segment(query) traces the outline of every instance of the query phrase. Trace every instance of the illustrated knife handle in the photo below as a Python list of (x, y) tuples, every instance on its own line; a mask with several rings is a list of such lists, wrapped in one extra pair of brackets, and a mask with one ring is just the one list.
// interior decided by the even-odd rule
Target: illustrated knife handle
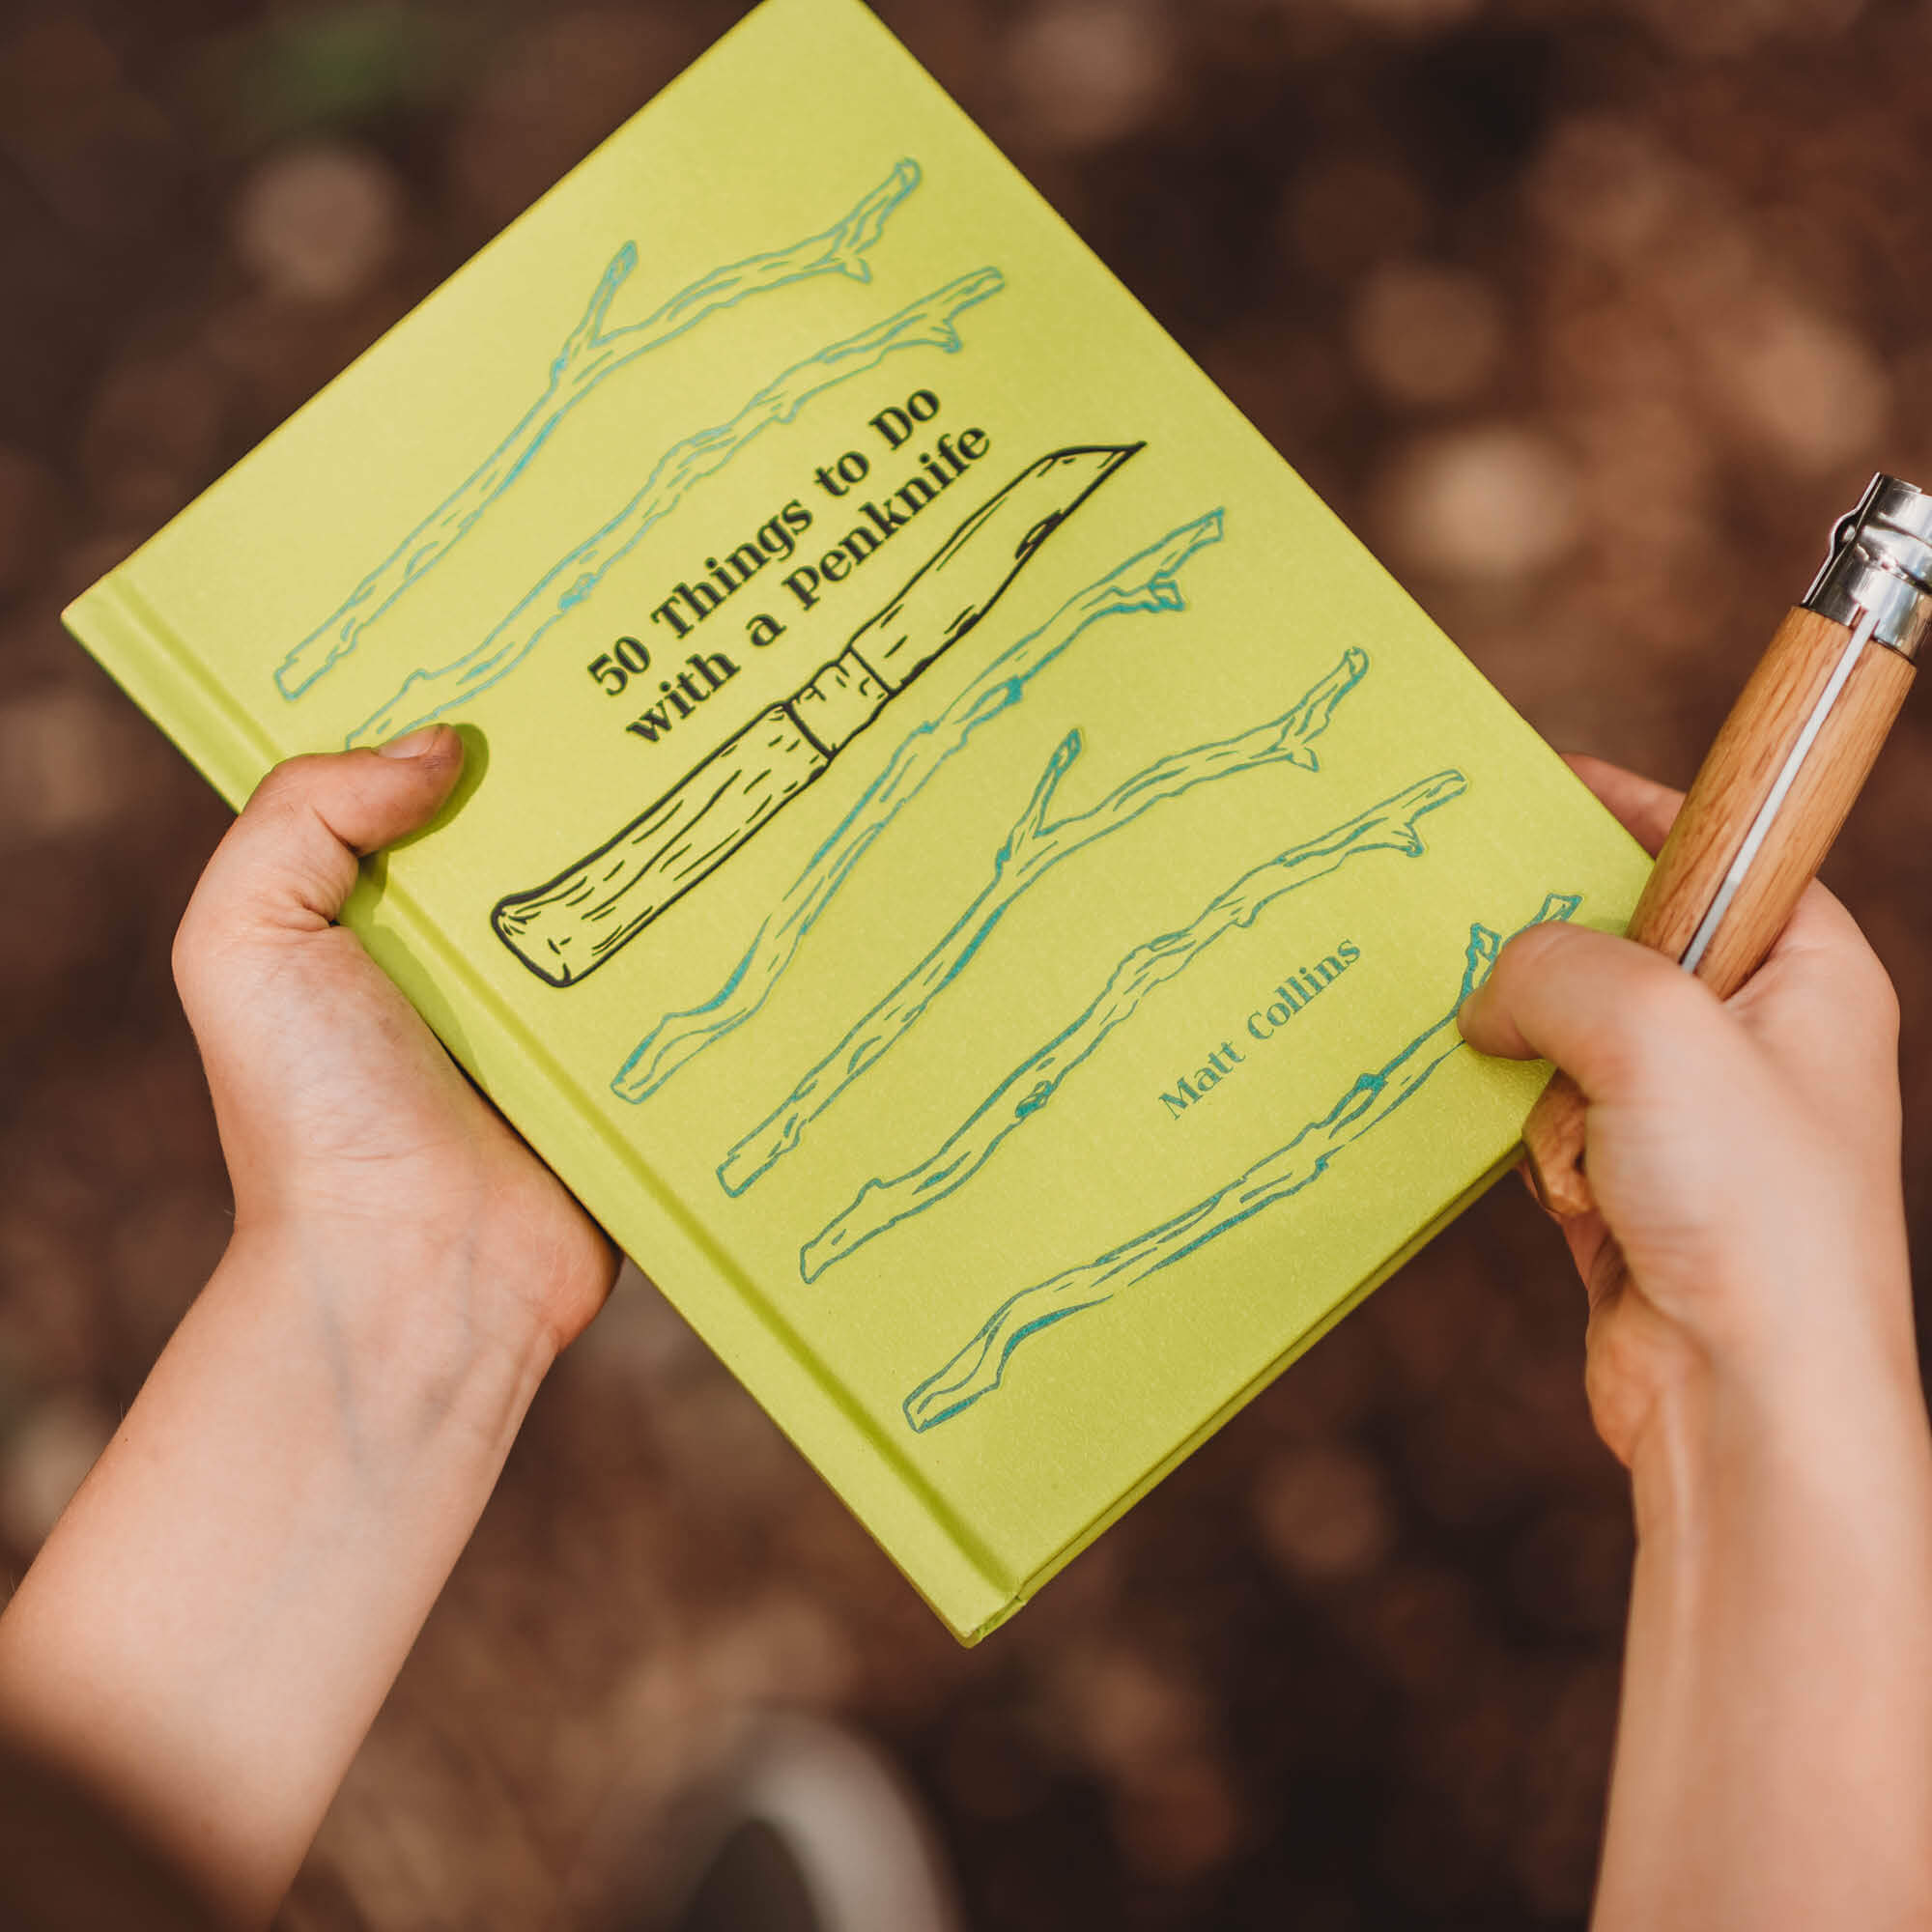
[[(497, 936), (528, 970), (554, 987), (577, 984), (728, 858), (822, 772), (893, 698), (991, 611), (1054, 533), (1146, 443), (1067, 446), (1048, 451), (968, 515), (810, 682), (766, 710), (596, 849), (537, 888), (509, 895), (495, 905), (490, 920)], [(679, 726), (661, 705), (654, 710), (657, 732)], [(666, 682), (667, 702), (682, 716), (690, 712)], [(655, 741), (644, 716), (628, 727)]]
[[(1789, 611), (1721, 729), (1689, 792), (1632, 918), (1627, 935), (1682, 962), (1721, 998), (1730, 996), (1761, 963), (1833, 843), (1868, 775), (1913, 680), (1914, 659), (1862, 622), (1864, 640), (1847, 624), (1802, 606)], [(1583, 1167), (1586, 1100), (1572, 1079), (1558, 1072), (1525, 1122), (1523, 1139), (1533, 1181), (1543, 1204), (1564, 1219), (1587, 1212), (1596, 1205)], [(1764, 810), (1782, 776), (1788, 784), (1768, 818)], [(1786, 769), (1803, 744), (1795, 772)]]
[(533, 974), (558, 987), (575, 983), (743, 844), (771, 815), (828, 768), (828, 753), (805, 728), (789, 703), (770, 706), (598, 849), (539, 888), (506, 896), (492, 909), (492, 923), (497, 935)]

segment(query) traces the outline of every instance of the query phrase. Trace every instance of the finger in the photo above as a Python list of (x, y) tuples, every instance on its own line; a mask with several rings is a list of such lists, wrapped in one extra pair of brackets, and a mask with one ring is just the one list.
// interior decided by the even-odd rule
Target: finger
[(1801, 1093), (1814, 1118), (1832, 1121), (1840, 1136), (1875, 1137), (1883, 1144), (1895, 1130), (1899, 1002), (1889, 975), (1848, 909), (1825, 886), (1812, 882), (1764, 963), (1728, 1003), (1730, 1009)]
[[(1855, 974), (1861, 988), (1884, 974), (1855, 920), (1836, 897), (1815, 882), (1806, 891), (1770, 954), (1770, 960), (1790, 961), (1806, 980), (1837, 980), (1846, 973)], [(1565, 762), (1653, 856), (1660, 850), (1683, 804), (1684, 793), (1587, 753), (1564, 753)]]
[(1623, 1257), (1601, 1212), (1594, 1210), (1560, 1222), (1561, 1231), (1593, 1311), (1619, 1285)]
[[(1792, 1066), (1825, 1078), (1825, 1086), (1849, 1046), (1879, 1064), (1889, 1064), (1896, 1049), (1897, 1002), (1889, 977), (1852, 915), (1833, 895), (1815, 881), (1808, 886), (1763, 964), (1729, 1004), (1753, 1033)], [(1660, 849), (1684, 800), (1680, 792), (1587, 753), (1565, 753), (1566, 762), (1653, 856)]]
[[(1848, 972), (1858, 976), (1859, 988), (1869, 991), (1884, 972), (1852, 915), (1829, 890), (1814, 882), (1807, 888), (1768, 958), (1801, 965), (1805, 978), (1835, 981)], [(1564, 753), (1564, 761), (1624, 826), (1655, 857), (1683, 805), (1684, 793), (1586, 753)]]
[(1658, 854), (1683, 804), (1684, 793), (1619, 766), (1585, 753), (1564, 753), (1565, 762), (1653, 858)]
[(269, 772), (211, 859), (184, 919), (177, 951), (252, 931), (319, 928), (335, 919), (355, 883), (360, 858), (424, 826), (445, 802), (462, 769), (462, 741), (453, 728), (437, 724), (382, 749), (296, 757)]
[(1853, 914), (1829, 888), (1814, 879), (1808, 884), (1758, 972), (1746, 985), (1748, 990), (1774, 965), (1786, 977), (1833, 993), (1837, 1001), (1848, 995), (1861, 999), (1871, 994), (1881, 980), (1889, 984), (1883, 966)]
[(1681, 1085), (1688, 1067), (1732, 1054), (1734, 1023), (1707, 988), (1658, 954), (1630, 941), (1554, 922), (1519, 934), (1507, 944), (1486, 982), (1464, 1003), (1458, 1019), (1464, 1037), (1480, 1051), (1516, 1059), (1548, 1058), (1570, 1074), (1592, 1101), (1642, 1100)]

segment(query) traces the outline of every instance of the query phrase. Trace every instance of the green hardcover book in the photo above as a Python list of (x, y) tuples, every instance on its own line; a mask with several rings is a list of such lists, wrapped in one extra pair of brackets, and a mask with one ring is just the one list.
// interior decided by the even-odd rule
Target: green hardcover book
[(466, 1067), (740, 1377), (962, 1638), (988, 1632), (1506, 1165), (1543, 1070), (1482, 1061), (1460, 1042), (1453, 1015), (1513, 930), (1552, 918), (1620, 927), (1646, 868), (1629, 838), (857, 0), (770, 0), (238, 467), (71, 607), (70, 626), (237, 806), (272, 763), (300, 751), (369, 745), (440, 718), (465, 729), (472, 776), (436, 829), (368, 868), (347, 917)]

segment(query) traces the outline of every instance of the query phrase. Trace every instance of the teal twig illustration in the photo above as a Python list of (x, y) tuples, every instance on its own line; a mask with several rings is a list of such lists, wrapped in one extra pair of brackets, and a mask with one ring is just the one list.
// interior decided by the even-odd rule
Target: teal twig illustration
[(564, 418), (604, 381), (638, 358), (682, 335), (712, 313), (761, 293), (828, 272), (866, 282), (872, 274), (866, 256), (895, 209), (921, 181), (917, 163), (906, 158), (830, 228), (801, 241), (713, 270), (674, 294), (642, 321), (613, 328), (604, 327), (613, 298), (638, 266), (637, 243), (627, 241), (607, 265), (586, 307), (551, 364), (545, 390), (481, 465), (408, 533), (320, 625), (290, 650), (273, 674), (284, 698), (295, 700), (356, 645), (362, 633), (450, 552), (522, 474)]
[(615, 953), (682, 895), (724, 862), (825, 770), (892, 700), (985, 616), (1056, 530), (1144, 445), (1062, 447), (1037, 460), (965, 519), (884, 606), (790, 697), (768, 707), (593, 851), (540, 887), (504, 896), (491, 913), (496, 935), (537, 976), (556, 987), (574, 984)]
[(1217, 509), (1167, 534), (1067, 600), (1044, 624), (999, 654), (938, 717), (911, 731), (759, 928), (751, 946), (721, 988), (700, 1006), (666, 1015), (644, 1037), (611, 1081), (613, 1093), (634, 1104), (644, 1100), (690, 1060), (753, 1016), (788, 966), (810, 931), (871, 844), (897, 813), (985, 722), (1022, 699), (1026, 683), (1095, 621), (1128, 611), (1177, 611), (1186, 608), (1176, 578), (1190, 556), (1223, 535), (1223, 512)]
[(677, 442), (660, 458), (642, 488), (600, 529), (562, 557), (480, 643), (445, 666), (412, 670), (393, 696), (346, 738), (349, 746), (382, 741), (429, 722), (486, 689), (516, 667), (548, 630), (592, 594), (607, 571), (680, 503), (692, 487), (725, 467), (756, 436), (775, 423), (789, 422), (811, 396), (871, 369), (895, 350), (924, 346), (952, 354), (962, 346), (956, 320), (961, 312), (999, 292), (1005, 279), (989, 267), (957, 278), (882, 322), (809, 356), (766, 384), (726, 422), (698, 432)]
[[(1326, 1114), (1301, 1127), (1291, 1140), (1205, 1200), (1091, 1261), (1012, 1295), (994, 1312), (968, 1346), (908, 1395), (902, 1408), (913, 1431), (937, 1427), (1000, 1387), (1008, 1361), (1021, 1343), (1047, 1326), (1093, 1307), (1201, 1248), (1247, 1219), (1317, 1182), (1343, 1150), (1376, 1127), (1414, 1095), (1463, 1044), (1455, 1020), (1463, 1002), (1489, 975), (1503, 943), (1496, 932), (1480, 923), (1471, 925), (1461, 980), (1448, 1009), (1381, 1066), (1358, 1077)], [(1551, 894), (1528, 924), (1570, 919), (1581, 903), (1580, 895)]]
[(1310, 743), (1325, 729), (1337, 704), (1369, 668), (1366, 653), (1352, 649), (1284, 715), (1234, 737), (1171, 753), (1130, 778), (1090, 810), (1048, 821), (1046, 814), (1056, 791), (1083, 750), (1081, 733), (1073, 730), (1054, 752), (1024, 811), (995, 854), (992, 878), (943, 938), (804, 1076), (778, 1109), (734, 1147), (718, 1171), (721, 1185), (737, 1196), (801, 1141), (808, 1123), (886, 1054), (975, 956), (1009, 909), (1054, 866), (1198, 784), (1283, 762), (1313, 772), (1320, 767)]
[(1386, 849), (1416, 858), (1426, 850), (1416, 821), (1463, 794), (1467, 781), (1452, 769), (1421, 781), (1350, 820), (1291, 848), (1245, 874), (1216, 897), (1185, 927), (1141, 943), (1117, 965), (1098, 993), (1071, 1023), (1009, 1073), (939, 1149), (891, 1179), (868, 1179), (853, 1201), (801, 1249), (801, 1274), (809, 1282), (897, 1222), (930, 1208), (972, 1179), (1004, 1140), (1043, 1110), (1071, 1072), (1159, 986), (1178, 977), (1226, 932), (1250, 925), (1269, 903), (1334, 872), (1360, 854)]

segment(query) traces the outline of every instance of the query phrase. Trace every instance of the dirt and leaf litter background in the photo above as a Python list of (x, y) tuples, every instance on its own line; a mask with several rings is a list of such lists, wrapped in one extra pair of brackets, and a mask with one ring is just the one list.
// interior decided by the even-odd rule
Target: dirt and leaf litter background
[[(497, 1495), (345, 1787), (282, 1918), (289, 1928), (522, 1928), (542, 1922), (589, 1844), (613, 1830), (647, 1855), (745, 1715), (772, 1698), (837, 1716), (886, 1743), (930, 1804), (979, 1929), (1581, 1926), (1597, 1847), (1631, 1548), (1623, 1480), (1591, 1435), (1579, 1390), (1580, 1299), (1553, 1236), (1509, 1184), (1412, 1264), (986, 1646), (962, 1654), (703, 1348), (648, 1290), (626, 1291), (544, 1389)], [(1932, 14), (1850, 0), (954, 0), (881, 11), (1092, 243), (1548, 736), (1682, 781), (1872, 468), (1932, 479), (1932, 212), (1923, 192)], [(137, 8), (25, 0), (0, 22), (0, 832), (10, 924), (0, 981), (0, 1545), (23, 1568), (223, 1245), (229, 1196), (193, 1051), (167, 980), (172, 927), (225, 813), (196, 777), (59, 631), (57, 610), (242, 453), (731, 22), (736, 5), (162, 0)], [(1828, 870), (1888, 960), (1903, 997), (1911, 1212), (1926, 1249), (1932, 941), (1932, 721), (1912, 706)]]

